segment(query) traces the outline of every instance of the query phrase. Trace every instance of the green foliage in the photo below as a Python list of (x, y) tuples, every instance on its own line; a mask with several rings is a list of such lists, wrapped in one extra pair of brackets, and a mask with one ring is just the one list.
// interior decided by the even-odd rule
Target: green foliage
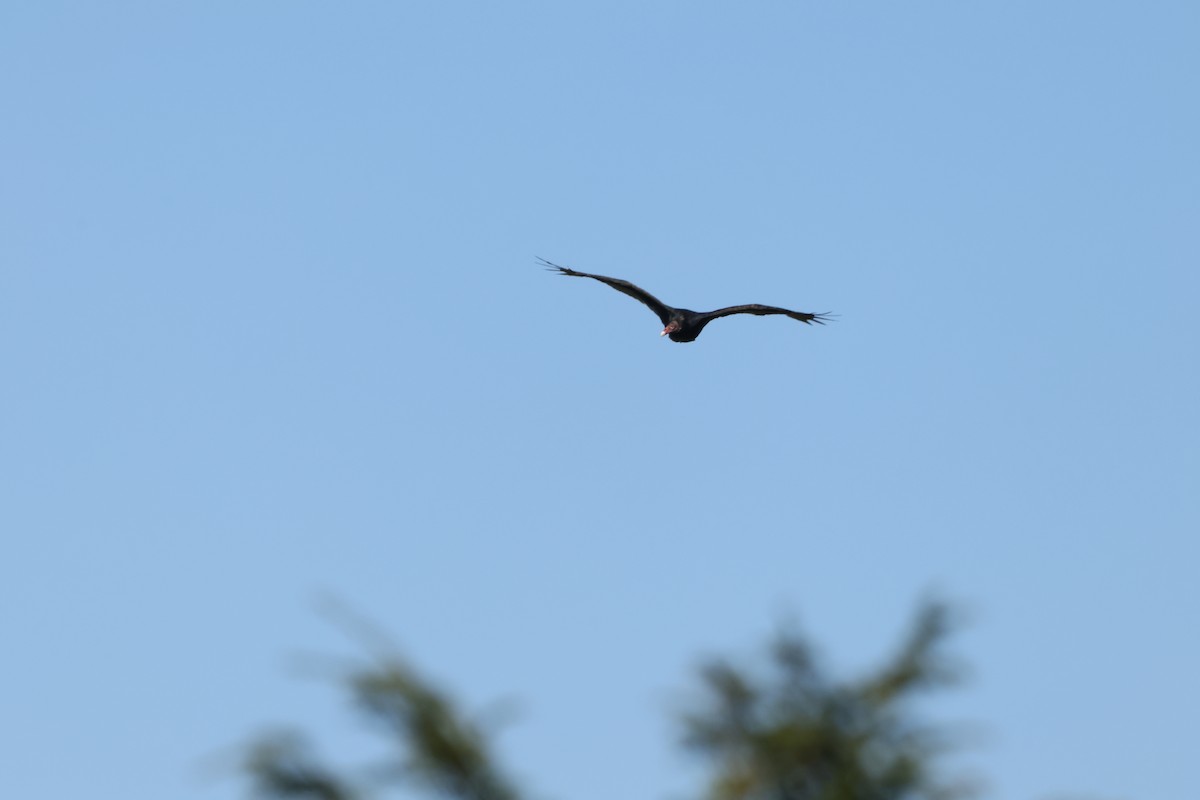
[(335, 775), (319, 766), (306, 741), (298, 734), (282, 732), (264, 736), (250, 747), (245, 762), (246, 773), (251, 777), (257, 796), (273, 798), (296, 798), (304, 800), (352, 800), (358, 796)]
[[(949, 629), (949, 610), (932, 602), (919, 609), (912, 629), (893, 659), (861, 681), (835, 682), (819, 668), (811, 646), (798, 632), (783, 632), (772, 647), (771, 672), (763, 678), (723, 661), (710, 662), (701, 672), (703, 695), (697, 711), (684, 716), (685, 744), (714, 767), (707, 795), (712, 800), (950, 800), (964, 793), (940, 783), (935, 764), (944, 747), (939, 732), (919, 723), (909, 703), (920, 692), (947, 684), (955, 675), (939, 648)], [(295, 733), (265, 736), (249, 748), (243, 765), (257, 797), (274, 800), (357, 800), (370, 794), (401, 786), (456, 800), (519, 800), (522, 796), (495, 762), (482, 727), (468, 720), (453, 702), (393, 653), (365, 668), (350, 671), (344, 682), (358, 711), (382, 731), (396, 755), (375, 780), (354, 779), (322, 767), (305, 740)]]
[(395, 741), (402, 743), (402, 771), (412, 778), (445, 796), (470, 800), (515, 800), (518, 796), (494, 765), (480, 727), (464, 719), (451, 702), (394, 657), (377, 668), (359, 673), (350, 682), (358, 705), (368, 716), (381, 723)]
[(952, 680), (955, 672), (937, 650), (949, 629), (949, 610), (941, 604), (929, 604), (919, 609), (913, 629), (894, 658), (864, 680), (835, 682), (820, 670), (810, 645), (796, 632), (781, 634), (772, 651), (772, 674), (760, 680), (722, 660), (709, 663), (702, 672), (705, 697), (700, 710), (685, 717), (685, 744), (714, 765), (714, 775), (708, 796), (715, 800), (945, 800), (965, 793), (937, 782), (933, 765), (944, 747), (938, 732), (919, 724), (909, 706), (910, 698), (923, 690), (941, 686)]
[(371, 773), (385, 778), (351, 780), (334, 774), (320, 765), (302, 737), (294, 733), (272, 734), (262, 738), (250, 747), (243, 765), (257, 796), (277, 800), (354, 800), (367, 794), (365, 789), (351, 787), (371, 785), (381, 789), (393, 785), (415, 786), (437, 796), (467, 800), (516, 800), (520, 797), (496, 767), (481, 727), (468, 721), (447, 698), (405, 664), (398, 656), (389, 655), (373, 666), (351, 672), (346, 682), (357, 708), (370, 721), (379, 726), (398, 752), (393, 762)]

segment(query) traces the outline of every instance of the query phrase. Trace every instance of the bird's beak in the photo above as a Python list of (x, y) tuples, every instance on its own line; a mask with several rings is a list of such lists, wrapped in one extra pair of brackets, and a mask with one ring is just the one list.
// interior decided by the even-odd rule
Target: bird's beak
[(670, 332), (670, 328), (664, 328), (664, 330), (660, 332), (660, 336), (662, 336), (666, 335)]

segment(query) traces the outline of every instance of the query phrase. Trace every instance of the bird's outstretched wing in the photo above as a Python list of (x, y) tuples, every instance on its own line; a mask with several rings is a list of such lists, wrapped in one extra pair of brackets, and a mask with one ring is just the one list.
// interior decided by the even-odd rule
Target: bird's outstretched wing
[(664, 325), (668, 324), (673, 309), (664, 304), (648, 292), (625, 280), (599, 275), (581, 272), (557, 265), (544, 259), (538, 258), (538, 262), (544, 267), (561, 275), (590, 278), (601, 282), (620, 292), (638, 300), (651, 309), (660, 319)]
[(809, 324), (815, 323), (823, 325), (827, 322), (832, 321), (833, 315), (827, 312), (821, 313), (811, 313), (794, 311), (782, 308), (756, 304), (747, 304), (728, 307), (709, 312), (701, 313), (697, 315), (704, 324), (714, 319), (731, 315), (740, 314), (767, 315), (785, 315), (790, 318)]

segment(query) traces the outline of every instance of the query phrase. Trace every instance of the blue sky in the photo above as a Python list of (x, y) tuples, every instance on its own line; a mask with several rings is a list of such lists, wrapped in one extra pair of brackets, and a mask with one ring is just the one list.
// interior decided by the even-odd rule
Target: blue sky
[[(1188, 798), (1194, 791), (1200, 598), (1200, 340), (1195, 331), (1200, 208), (1199, 8), (1190, 2), (646, 3), (65, 3), (49, 1), (0, 8), (0, 454), (0, 616), (5, 654), (0, 739), (12, 796), (224, 800), (244, 793), (224, 772), (233, 746), (265, 725), (295, 722), (320, 732), (330, 755), (358, 757), (372, 748), (331, 685), (295, 674), (298, 654), (357, 652), (312, 606), (321, 593), (334, 593), (386, 626), (416, 662), (475, 708), (514, 698), (520, 713), (500, 738), (501, 751), (537, 796), (587, 800), (678, 797), (700, 784), (696, 766), (675, 749), (671, 718), (704, 654), (751, 654), (782, 617), (797, 617), (841, 673), (866, 668), (887, 653), (924, 591), (961, 601), (972, 623), (953, 644), (972, 679), (931, 707), (938, 717), (975, 726), (958, 766), (987, 780), (989, 798)], [(673, 304), (699, 309), (755, 301), (842, 315), (825, 329), (753, 316), (716, 321), (696, 344), (671, 344), (646, 308), (596, 283), (551, 277), (533, 264), (535, 256), (632, 280)]]

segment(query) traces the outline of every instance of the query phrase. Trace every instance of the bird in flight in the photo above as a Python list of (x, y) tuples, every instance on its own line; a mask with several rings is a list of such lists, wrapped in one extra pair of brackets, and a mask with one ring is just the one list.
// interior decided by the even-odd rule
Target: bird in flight
[(715, 319), (736, 314), (771, 315), (783, 315), (806, 324), (823, 324), (832, 319), (829, 313), (810, 313), (793, 311), (778, 307), (755, 304), (731, 306), (707, 312), (700, 312), (668, 306), (643, 289), (627, 281), (610, 277), (576, 271), (539, 258), (539, 264), (560, 275), (591, 278), (603, 283), (620, 292), (638, 300), (651, 309), (660, 319), (665, 326), (660, 335), (666, 335), (675, 342), (693, 342), (708, 323)]

